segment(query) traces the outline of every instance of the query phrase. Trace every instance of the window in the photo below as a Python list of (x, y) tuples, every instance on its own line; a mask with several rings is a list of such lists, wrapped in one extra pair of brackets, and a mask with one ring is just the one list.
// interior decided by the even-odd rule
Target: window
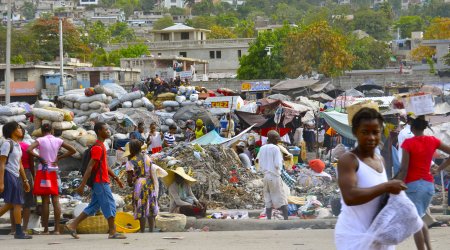
[(26, 70), (15, 70), (14, 73), (14, 81), (17, 82), (24, 82), (28, 81), (28, 71)]
[(89, 74), (87, 73), (82, 73), (81, 78), (81, 80), (85, 82), (88, 81), (89, 81)]
[(161, 34), (161, 40), (164, 41), (169, 41), (170, 40), (170, 36), (169, 35), (171, 34), (166, 33), (168, 34), (164, 33), (166, 34)]
[(189, 40), (189, 32), (181, 32), (181, 40)]
[(242, 56), (242, 51), (240, 50), (237, 51), (238, 55), (238, 58), (241, 58)]
[(161, 56), (162, 54), (163, 53), (158, 53), (158, 56)]
[(221, 58), (221, 51), (216, 51), (216, 58), (219, 59)]
[(133, 82), (137, 81), (137, 75), (133, 73), (132, 74), (132, 80)]
[(179, 55), (183, 57), (187, 57), (187, 52), (180, 52)]
[(103, 72), (101, 73), (102, 79), (103, 80), (109, 80), (110, 78), (110, 73), (108, 72)]
[(211, 51), (209, 52), (210, 56), (210, 59), (215, 59), (215, 51)]

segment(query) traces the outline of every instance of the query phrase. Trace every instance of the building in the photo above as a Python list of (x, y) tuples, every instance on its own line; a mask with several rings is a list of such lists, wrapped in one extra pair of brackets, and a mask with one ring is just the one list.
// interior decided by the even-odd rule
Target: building
[(173, 7), (182, 8), (184, 7), (184, 0), (160, 0), (159, 3), (157, 3), (158, 6), (169, 9)]
[(161, 42), (168, 41), (166, 42), (185, 41), (205, 41), (207, 38), (207, 34), (209, 34), (211, 30), (199, 29), (191, 27), (178, 23), (174, 25), (161, 30), (153, 31), (154, 37), (154, 42)]
[(434, 57), (434, 58), (436, 62), (436, 69), (440, 70), (441, 69), (446, 68), (450, 68), (444, 64), (443, 57), (448, 54), (450, 53), (450, 39), (446, 39), (448, 40), (423, 40), (421, 44), (421, 45), (426, 46), (428, 46), (436, 49), (436, 53)]
[(428, 0), (402, 0), (401, 4), (401, 8), (404, 10), (408, 9), (410, 7), (408, 6), (415, 5), (420, 5), (427, 1)]
[(347, 5), (351, 4), (351, 0), (338, 0), (338, 2), (337, 0), (338, 4), (343, 5)]
[(243, 5), (245, 2), (245, 0), (221, 0), (221, 2), (227, 3), (231, 5), (236, 7), (239, 6)]
[(80, 0), (80, 5), (97, 5), (99, 1), (100, 0)]
[(388, 0), (374, 0), (373, 3), (374, 6), (376, 6), (383, 3), (388, 2)]
[(88, 21), (94, 22), (99, 21), (106, 25), (111, 25), (118, 22), (126, 22), (125, 13), (122, 9), (95, 8), (94, 10), (89, 11), (85, 11), (84, 16)]
[(400, 59), (405, 60), (411, 60), (411, 51), (419, 46), (422, 42), (423, 36), (423, 32), (419, 31), (417, 32), (412, 32), (411, 34), (411, 38), (399, 39), (395, 40), (391, 42), (391, 50), (393, 55)]
[(147, 43), (149, 49), (153, 56), (157, 57), (176, 56), (180, 56), (188, 58), (194, 58), (208, 61), (207, 70), (208, 73), (223, 73), (227, 76), (235, 75), (239, 66), (239, 60), (241, 56), (248, 53), (249, 45), (255, 39), (213, 39), (207, 40), (207, 36), (210, 32), (209, 30), (197, 29), (181, 24), (178, 24), (159, 31), (153, 31), (154, 37), (154, 42)]
[(101, 85), (110, 83), (114, 83), (125, 86), (130, 86), (140, 81), (140, 69), (136, 68), (130, 68), (126, 69), (118, 67), (82, 67), (80, 68), (76, 68), (74, 71), (76, 75), (77, 84), (79, 88), (93, 87), (100, 84)]
[[(53, 83), (60, 82), (59, 77), (52, 80), (52, 84), (46, 85), (45, 79), (45, 75), (51, 75), (60, 70), (59, 65), (45, 65), (41, 64), (37, 65), (31, 64), (27, 64), (23, 65), (11, 65), (11, 81), (10, 85), (11, 93), (11, 101), (25, 101), (33, 104), (34, 102), (43, 89), (46, 89), (48, 93), (55, 95), (57, 92), (57, 86)], [(5, 89), (5, 76), (6, 64), (0, 64), (0, 89)], [(73, 71), (73, 67), (65, 67), (65, 72), (70, 75)], [(66, 81), (65, 89), (72, 89), (73, 87), (69, 81)]]
[(141, 79), (150, 78), (154, 77), (157, 74), (163, 79), (175, 78), (177, 76), (194, 80), (204, 79), (207, 72), (207, 67), (208, 61), (199, 59), (181, 57), (177, 56), (159, 56), (157, 57), (124, 58), (122, 58), (120, 66), (123, 68), (140, 69), (141, 75), (140, 73)]

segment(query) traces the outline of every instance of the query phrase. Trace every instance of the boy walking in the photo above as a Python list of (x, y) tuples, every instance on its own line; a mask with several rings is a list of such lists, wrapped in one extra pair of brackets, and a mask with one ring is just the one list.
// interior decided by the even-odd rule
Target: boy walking
[(103, 214), (108, 221), (109, 231), (109, 239), (126, 239), (126, 236), (123, 235), (116, 232), (115, 223), (116, 208), (115, 203), (110, 186), (110, 175), (116, 182), (120, 188), (124, 188), (124, 184), (120, 180), (108, 166), (106, 149), (104, 145), (104, 140), (110, 137), (110, 133), (106, 123), (99, 122), (94, 125), (94, 130), (98, 138), (91, 150), (91, 158), (81, 183), (77, 190), (77, 191), (81, 196), (83, 194), (85, 186), (91, 174), (95, 174), (94, 183), (92, 189), (92, 198), (90, 203), (86, 209), (71, 223), (66, 225), (65, 228), (74, 238), (79, 239), (79, 237), (76, 232), (76, 229), (79, 223), (80, 223), (89, 216), (93, 216), (100, 208)]

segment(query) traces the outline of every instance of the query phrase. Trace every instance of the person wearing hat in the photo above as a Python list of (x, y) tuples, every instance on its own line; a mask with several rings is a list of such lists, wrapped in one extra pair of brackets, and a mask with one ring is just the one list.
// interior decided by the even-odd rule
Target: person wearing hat
[(178, 167), (174, 170), (169, 170), (167, 176), (163, 180), (169, 191), (170, 202), (169, 213), (179, 213), (187, 216), (206, 217), (206, 205), (198, 200), (192, 192), (191, 185), (198, 181), (187, 174), (182, 167)]
[(206, 127), (204, 125), (203, 121), (201, 119), (197, 119), (196, 123), (195, 134), (196, 139), (198, 139), (207, 133)]
[(277, 209), (282, 211), (284, 219), (288, 221), (288, 201), (286, 193), (283, 186), (283, 181), (281, 177), (281, 173), (283, 166), (283, 157), (280, 149), (277, 145), (280, 140), (280, 137), (277, 131), (272, 130), (268, 132), (268, 144), (261, 146), (257, 159), (260, 169), (264, 174), (263, 184), (264, 182), (264, 197), (267, 219), (270, 220), (272, 216), (272, 212), (273, 208)]
[[(145, 232), (146, 219), (148, 220), (149, 226), (149, 231), (153, 232), (155, 222), (155, 218), (159, 211), (158, 200), (159, 185), (156, 165), (152, 164), (150, 157), (147, 155), (142, 153), (142, 145), (140, 141), (136, 140), (131, 140), (129, 144), (127, 144), (129, 153), (127, 153), (128, 160), (126, 164), (127, 178), (128, 185), (135, 188), (132, 194), (133, 198), (134, 215), (135, 219), (140, 221), (140, 229), (141, 233)], [(161, 169), (159, 170), (160, 176), (166, 176), (167, 172)]]

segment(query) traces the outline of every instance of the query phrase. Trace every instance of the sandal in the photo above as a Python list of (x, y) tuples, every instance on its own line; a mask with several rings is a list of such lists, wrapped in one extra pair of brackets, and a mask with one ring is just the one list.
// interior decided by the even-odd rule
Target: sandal
[(79, 239), (79, 235), (78, 237), (76, 230), (74, 230), (70, 229), (66, 224), (64, 227), (64, 228), (73, 238), (78, 239)]
[(126, 239), (128, 238), (124, 235), (119, 233), (115, 233), (114, 235), (109, 235), (108, 239)]

